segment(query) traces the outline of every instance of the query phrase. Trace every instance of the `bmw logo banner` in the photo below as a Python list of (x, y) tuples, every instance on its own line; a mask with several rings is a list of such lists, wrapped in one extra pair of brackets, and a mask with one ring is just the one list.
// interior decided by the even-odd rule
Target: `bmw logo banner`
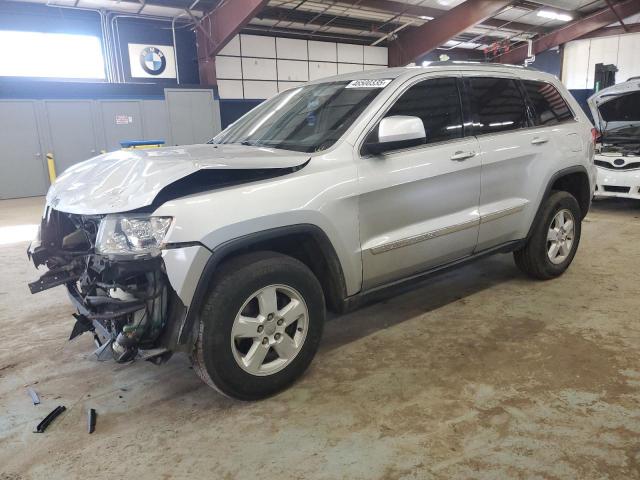
[(173, 46), (140, 44), (135, 44), (129, 43), (128, 47), (131, 72), (131, 76), (135, 78), (176, 78), (175, 55)]

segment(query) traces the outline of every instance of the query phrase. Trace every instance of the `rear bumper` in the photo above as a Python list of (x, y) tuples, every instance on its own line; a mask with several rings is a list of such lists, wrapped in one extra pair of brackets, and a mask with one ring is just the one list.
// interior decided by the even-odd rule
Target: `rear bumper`
[(595, 197), (614, 197), (640, 199), (640, 170), (617, 171), (606, 169), (601, 167), (597, 167), (597, 179)]

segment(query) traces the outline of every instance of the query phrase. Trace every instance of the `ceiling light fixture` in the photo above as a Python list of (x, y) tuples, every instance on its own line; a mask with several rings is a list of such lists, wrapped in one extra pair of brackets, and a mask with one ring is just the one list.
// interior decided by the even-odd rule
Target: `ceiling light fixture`
[(537, 16), (554, 20), (562, 21), (567, 22), (573, 19), (570, 15), (549, 10), (541, 10), (537, 12)]
[(418, 18), (422, 18), (421, 19), (429, 21), (434, 19), (434, 17), (426, 16), (422, 15)]

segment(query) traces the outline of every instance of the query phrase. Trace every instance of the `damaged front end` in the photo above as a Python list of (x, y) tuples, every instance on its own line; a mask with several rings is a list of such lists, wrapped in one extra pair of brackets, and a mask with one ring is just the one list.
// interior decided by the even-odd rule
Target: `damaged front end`
[(128, 362), (139, 356), (160, 364), (171, 356), (171, 341), (166, 328), (172, 313), (185, 311), (184, 307), (168, 282), (165, 268), (161, 255), (162, 241), (171, 223), (172, 218), (137, 215), (83, 215), (61, 212), (48, 206), (42, 219), (38, 238), (29, 246), (28, 254), (35, 266), (45, 265), (49, 271), (28, 286), (33, 294), (64, 284), (71, 300), (77, 309), (76, 320), (70, 340), (85, 332), (92, 332), (97, 346), (96, 354), (100, 360), (111, 355), (118, 362)]

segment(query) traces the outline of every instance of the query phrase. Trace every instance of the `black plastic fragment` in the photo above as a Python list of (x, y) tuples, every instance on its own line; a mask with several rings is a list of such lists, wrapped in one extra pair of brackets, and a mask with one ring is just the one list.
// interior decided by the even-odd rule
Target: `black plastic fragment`
[(66, 406), (58, 406), (52, 411), (38, 424), (34, 433), (43, 433), (46, 429), (52, 422), (56, 418), (63, 412), (66, 410)]
[(34, 406), (40, 404), (40, 399), (37, 393), (33, 388), (28, 388), (28, 392), (32, 400)]
[(88, 410), (88, 433), (90, 434), (94, 432), (95, 431), (96, 419), (97, 414), (96, 413), (95, 409), (92, 408)]
[(76, 320), (69, 338), (70, 341), (85, 332), (90, 331), (94, 331), (95, 329), (91, 321), (85, 316), (81, 314), (73, 314), (73, 316)]
[(78, 279), (80, 275), (74, 272), (60, 269), (61, 270), (51, 270), (44, 274), (38, 280), (28, 284), (30, 290), (32, 294), (38, 293), (48, 289), (74, 281)]

